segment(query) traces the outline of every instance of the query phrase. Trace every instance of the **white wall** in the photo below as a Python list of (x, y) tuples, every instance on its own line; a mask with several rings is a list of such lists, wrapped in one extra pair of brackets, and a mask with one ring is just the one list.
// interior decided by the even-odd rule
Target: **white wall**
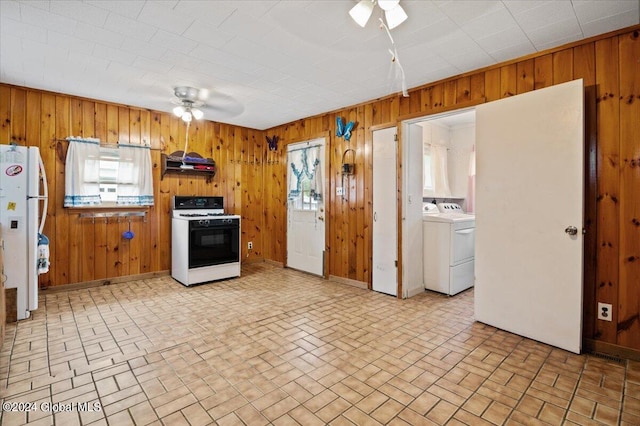
[[(465, 199), (467, 195), (469, 164), (472, 151), (475, 144), (475, 124), (466, 124), (451, 126), (436, 120), (426, 121), (418, 124), (423, 130), (423, 144), (425, 147), (431, 145), (443, 145), (448, 147), (448, 159), (447, 163), (448, 169), (449, 186), (451, 191), (451, 198), (446, 198), (462, 204), (463, 209), (467, 209)], [(434, 198), (427, 194), (424, 194), (425, 198), (430, 201)], [(445, 201), (441, 198), (435, 198), (439, 201)]]
[(475, 124), (469, 124), (456, 127), (452, 127), (450, 131), (450, 149), (448, 153), (449, 180), (452, 196), (457, 197), (464, 198), (467, 194), (469, 163), (472, 151), (475, 144)]
[(423, 252), (422, 220), (423, 164), (423, 130), (419, 125), (403, 125), (402, 134), (406, 136), (408, 132), (408, 137), (403, 136), (403, 162), (406, 175), (402, 177), (406, 183), (403, 189), (403, 260), (403, 298), (411, 297), (424, 291), (423, 276)]

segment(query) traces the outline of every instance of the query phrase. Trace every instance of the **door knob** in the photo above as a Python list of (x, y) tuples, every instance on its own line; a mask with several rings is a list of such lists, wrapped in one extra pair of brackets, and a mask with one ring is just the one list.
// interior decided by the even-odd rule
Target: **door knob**
[(573, 235), (577, 235), (578, 231), (576, 227), (574, 226), (570, 226), (565, 229), (565, 233), (566, 233), (573, 236)]

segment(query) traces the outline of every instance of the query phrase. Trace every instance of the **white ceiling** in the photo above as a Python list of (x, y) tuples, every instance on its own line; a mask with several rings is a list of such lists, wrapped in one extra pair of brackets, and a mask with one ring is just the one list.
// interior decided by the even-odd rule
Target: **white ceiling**
[[(392, 70), (389, 38), (377, 23), (378, 7), (364, 30), (355, 24), (347, 13), (357, 0), (215, 0), (96, 0), (76, 1), (54, 0), (0, 0), (0, 78), (2, 82), (169, 112), (174, 85), (186, 85), (210, 89), (213, 95), (205, 112), (206, 119), (259, 129), (263, 129), (398, 92), (402, 89)], [(468, 1), (404, 0), (400, 1), (410, 18), (392, 32), (409, 88), (624, 27), (640, 23), (640, 0)]]

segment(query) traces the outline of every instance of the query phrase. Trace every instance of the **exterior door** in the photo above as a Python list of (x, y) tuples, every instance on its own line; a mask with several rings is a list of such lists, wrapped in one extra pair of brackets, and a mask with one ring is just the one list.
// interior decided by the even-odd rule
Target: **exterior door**
[(475, 315), (478, 321), (579, 354), (581, 347), (582, 304), (584, 130), (583, 81), (578, 80), (481, 105), (476, 108), (476, 258)]
[(397, 149), (395, 138), (396, 127), (373, 131), (373, 232), (372, 253), (373, 260), (372, 277), (372, 290), (392, 295), (397, 296), (397, 271), (398, 249), (396, 163)]
[(287, 216), (287, 266), (299, 270), (322, 276), (324, 272), (325, 226), (325, 191), (324, 178), (326, 170), (325, 157), (325, 139), (321, 138), (305, 142), (288, 145), (287, 160), (288, 203)]

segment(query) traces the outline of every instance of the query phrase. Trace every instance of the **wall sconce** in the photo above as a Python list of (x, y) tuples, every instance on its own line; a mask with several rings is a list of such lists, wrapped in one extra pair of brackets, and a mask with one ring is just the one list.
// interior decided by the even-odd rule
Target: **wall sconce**
[[(344, 151), (342, 158), (342, 175), (353, 175), (355, 172), (355, 151), (352, 149), (348, 149)], [(350, 153), (350, 159), (347, 158)]]

